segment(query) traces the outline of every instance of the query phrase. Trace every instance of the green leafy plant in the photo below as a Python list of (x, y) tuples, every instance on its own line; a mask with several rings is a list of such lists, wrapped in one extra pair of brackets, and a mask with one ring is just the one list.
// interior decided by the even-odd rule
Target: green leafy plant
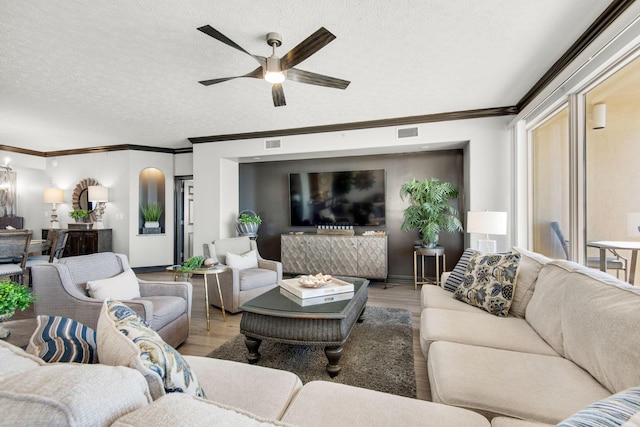
[(443, 231), (451, 233), (462, 231), (462, 225), (458, 217), (458, 211), (448, 202), (458, 197), (458, 188), (449, 182), (441, 182), (435, 178), (420, 180), (413, 178), (400, 187), (400, 196), (402, 200), (409, 199), (410, 205), (403, 213), (404, 218), (401, 228), (402, 232), (416, 230), (421, 233), (423, 244), (427, 247), (435, 247), (438, 241), (439, 233)]
[(93, 211), (88, 210), (78, 209), (73, 211), (69, 212), (69, 216), (76, 220), (83, 219), (87, 218), (91, 213)]
[(152, 222), (157, 222), (160, 218), (163, 211), (161, 205), (157, 202), (151, 202), (142, 208), (142, 214), (145, 221)]
[(186, 272), (194, 270), (201, 268), (204, 262), (204, 258), (200, 256), (195, 256), (188, 259), (182, 264), (181, 269), (182, 272)]
[(34, 300), (33, 294), (29, 292), (28, 288), (17, 283), (9, 279), (0, 280), (0, 314), (12, 314), (16, 309), (25, 310)]
[(260, 225), (262, 222), (261, 216), (257, 215), (253, 215), (246, 213), (241, 213), (239, 217), (238, 218), (238, 222), (241, 224), (256, 224)]

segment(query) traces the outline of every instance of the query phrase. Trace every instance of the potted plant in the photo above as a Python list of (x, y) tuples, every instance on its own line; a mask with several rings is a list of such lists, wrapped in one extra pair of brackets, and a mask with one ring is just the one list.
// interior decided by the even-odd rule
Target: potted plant
[(204, 262), (204, 258), (200, 256), (195, 256), (188, 259), (183, 263), (181, 267), (181, 271), (184, 273), (201, 268)]
[(239, 236), (256, 236), (259, 227), (262, 222), (262, 218), (253, 211), (249, 210), (245, 210), (240, 213), (236, 226)]
[(73, 218), (77, 223), (81, 223), (85, 222), (86, 218), (91, 214), (90, 210), (77, 209), (70, 212), (69, 211), (69, 216)]
[(156, 202), (151, 202), (142, 208), (142, 214), (145, 222), (144, 225), (145, 228), (159, 228), (160, 226), (159, 221), (163, 211), (160, 203)]
[(0, 338), (6, 338), (11, 332), (3, 328), (2, 323), (13, 315), (16, 309), (25, 310), (34, 300), (33, 294), (29, 292), (28, 288), (17, 283), (7, 278), (1, 281), (0, 282)]
[(458, 198), (458, 188), (449, 182), (441, 182), (435, 178), (420, 180), (413, 178), (400, 187), (400, 196), (402, 200), (409, 198), (410, 206), (404, 210), (404, 219), (400, 229), (403, 231), (419, 230), (424, 246), (430, 248), (437, 246), (439, 235), (442, 231), (451, 233), (464, 230), (458, 216), (458, 212), (448, 201)]

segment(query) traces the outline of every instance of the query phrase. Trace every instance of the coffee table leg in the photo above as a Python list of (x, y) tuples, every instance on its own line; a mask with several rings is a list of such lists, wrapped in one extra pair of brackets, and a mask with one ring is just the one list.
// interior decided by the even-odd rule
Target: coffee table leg
[(260, 358), (259, 348), (261, 344), (262, 340), (247, 336), (245, 338), (245, 344), (248, 350), (247, 359), (250, 364), (256, 364)]
[(327, 346), (324, 350), (329, 363), (326, 365), (326, 369), (329, 374), (332, 378), (338, 375), (341, 369), (338, 363), (342, 355), (343, 350), (342, 346), (334, 347)]
[(357, 320), (358, 323), (360, 323), (364, 322), (365, 318), (364, 317), (364, 312), (365, 314), (366, 305), (362, 310)]

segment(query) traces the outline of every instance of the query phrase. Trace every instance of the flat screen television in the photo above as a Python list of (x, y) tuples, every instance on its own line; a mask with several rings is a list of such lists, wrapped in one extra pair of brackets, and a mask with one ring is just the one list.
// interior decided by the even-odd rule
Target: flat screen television
[(315, 226), (326, 225), (359, 226), (385, 226), (385, 170), (381, 169), (371, 170), (301, 173), (289, 173), (290, 226)]

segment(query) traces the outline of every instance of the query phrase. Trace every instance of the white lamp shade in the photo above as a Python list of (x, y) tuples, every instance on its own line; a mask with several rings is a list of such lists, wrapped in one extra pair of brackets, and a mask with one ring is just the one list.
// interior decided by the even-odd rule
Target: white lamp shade
[(467, 213), (466, 231), (469, 233), (476, 233), (490, 235), (488, 234), (497, 235), (505, 235), (507, 232), (507, 212), (485, 211), (477, 211), (475, 212), (471, 211)]
[(44, 194), (43, 201), (46, 203), (64, 203), (64, 190), (56, 188), (47, 188), (44, 190)]
[(108, 188), (103, 186), (88, 186), (88, 201), (93, 202), (108, 202)]

